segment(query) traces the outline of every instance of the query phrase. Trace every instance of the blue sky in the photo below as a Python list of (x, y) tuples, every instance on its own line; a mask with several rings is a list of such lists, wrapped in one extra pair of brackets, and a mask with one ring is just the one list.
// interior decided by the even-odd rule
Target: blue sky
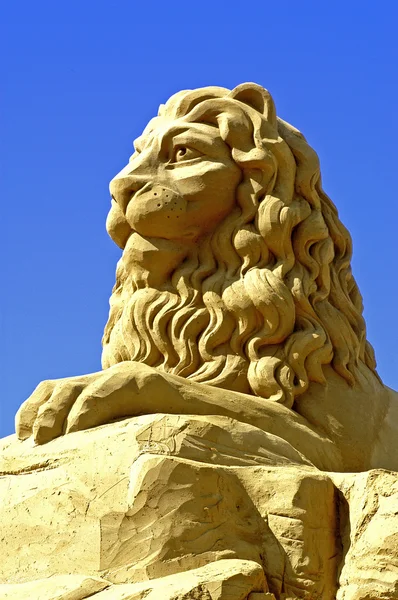
[(1, 33), (1, 155), (3, 232), (2, 247), (0, 437), (12, 433), (15, 411), (40, 380), (82, 374), (100, 369), (100, 342), (119, 251), (106, 236), (104, 225), (109, 205), (108, 183), (132, 153), (132, 140), (138, 136), (161, 102), (180, 89), (211, 85), (230, 87), (252, 80), (271, 90), (279, 115), (303, 131), (320, 156), (324, 187), (338, 207), (342, 219), (352, 233), (354, 244), (353, 269), (364, 299), (369, 339), (375, 348), (380, 373), (387, 384), (398, 389), (397, 314), (397, 147), (398, 132), (397, 101), (398, 84), (397, 5), (393, 2), (326, 2), (316, 1), (187, 2), (89, 1), (49, 2), (3, 2)]

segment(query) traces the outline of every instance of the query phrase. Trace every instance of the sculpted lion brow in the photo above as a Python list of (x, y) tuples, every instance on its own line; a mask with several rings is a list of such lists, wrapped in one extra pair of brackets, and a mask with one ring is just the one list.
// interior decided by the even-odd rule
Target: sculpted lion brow
[(190, 132), (191, 128), (187, 126), (173, 126), (163, 134), (161, 139), (160, 146), (161, 152), (168, 148), (172, 140), (179, 135)]
[[(182, 134), (186, 133), (196, 138), (201, 138), (208, 143), (212, 143), (211, 142), (216, 132), (218, 138), (219, 134), (218, 128), (206, 123), (191, 123), (185, 127), (185, 125), (177, 126), (172, 127), (163, 134), (163, 139), (167, 139), (174, 138)], [(209, 133), (213, 134), (209, 138)]]

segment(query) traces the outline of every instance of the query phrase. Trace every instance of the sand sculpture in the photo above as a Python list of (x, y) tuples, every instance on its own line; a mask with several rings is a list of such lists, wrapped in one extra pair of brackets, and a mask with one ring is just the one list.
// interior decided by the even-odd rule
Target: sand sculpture
[(270, 94), (257, 84), (243, 84), (232, 90), (216, 87), (183, 91), (171, 97), (145, 129), (127, 166), (111, 182), (112, 207), (106, 225), (111, 238), (122, 248), (103, 343), (103, 372), (40, 384), (16, 414), (16, 436), (4, 440), (1, 464), (4, 501), (2, 507), (3, 539), (0, 598), (129, 599), (279, 600), (308, 599), (369, 600), (398, 598), (398, 395), (380, 382), (371, 345), (366, 340), (361, 296), (351, 271), (351, 239), (330, 199), (322, 191), (318, 158), (301, 133), (278, 117)]

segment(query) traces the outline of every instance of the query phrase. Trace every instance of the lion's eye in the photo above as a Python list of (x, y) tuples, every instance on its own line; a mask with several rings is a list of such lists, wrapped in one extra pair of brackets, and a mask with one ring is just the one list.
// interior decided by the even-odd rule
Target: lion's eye
[(171, 162), (176, 163), (191, 160), (200, 157), (202, 153), (194, 149), (187, 146), (179, 146), (174, 149), (173, 156)]

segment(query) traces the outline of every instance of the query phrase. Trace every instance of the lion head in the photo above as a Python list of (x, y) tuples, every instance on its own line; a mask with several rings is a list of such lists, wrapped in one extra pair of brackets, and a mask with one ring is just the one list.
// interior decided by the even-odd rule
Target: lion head
[(366, 339), (361, 296), (351, 271), (352, 246), (349, 233), (341, 223), (333, 203), (322, 190), (318, 157), (298, 130), (277, 117), (271, 94), (256, 84), (242, 84), (231, 91), (217, 86), (179, 92), (170, 98), (135, 143), (136, 150), (126, 168), (111, 182), (112, 208), (107, 221), (108, 234), (125, 250), (117, 268), (116, 284), (112, 294), (110, 314), (103, 340), (103, 368), (124, 360), (141, 361), (160, 370), (200, 382), (254, 394), (292, 407), (296, 397), (305, 392), (311, 382), (325, 383), (324, 366), (329, 365), (352, 386), (356, 383), (361, 365), (375, 371), (373, 351)]

